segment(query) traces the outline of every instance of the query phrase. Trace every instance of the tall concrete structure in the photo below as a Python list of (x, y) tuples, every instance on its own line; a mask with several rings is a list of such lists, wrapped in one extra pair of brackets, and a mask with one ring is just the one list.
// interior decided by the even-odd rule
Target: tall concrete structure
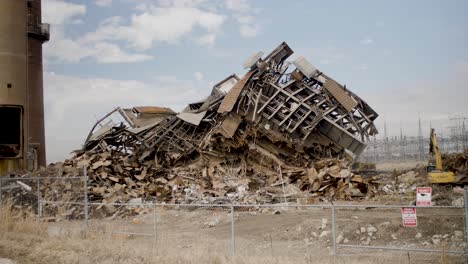
[(0, 0), (0, 33), (4, 36), (0, 38), (0, 165), (0, 176), (10, 171), (23, 170), (30, 170), (46, 164), (44, 122), (42, 51), (42, 44), (49, 40), (49, 25), (42, 23), (41, 14), (41, 0)]

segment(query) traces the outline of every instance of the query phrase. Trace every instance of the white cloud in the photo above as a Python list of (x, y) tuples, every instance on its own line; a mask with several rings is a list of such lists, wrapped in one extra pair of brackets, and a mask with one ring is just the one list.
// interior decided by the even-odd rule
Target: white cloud
[(179, 112), (186, 104), (200, 99), (209, 94), (210, 88), (205, 82), (200, 82), (180, 80), (172, 76), (160, 76), (150, 83), (132, 80), (116, 80), (99, 78), (89, 79), (44, 72), (45, 98), (46, 134), (48, 156), (49, 162), (62, 161), (71, 151), (80, 147), (92, 126), (96, 120), (117, 106), (128, 107), (143, 105), (152, 105), (169, 107)]
[[(252, 8), (247, 0), (228, 0), (224, 2), (214, 2), (203, 0), (163, 0), (159, 1), (133, 0), (126, 0), (135, 2), (136, 7), (128, 17), (114, 17), (104, 18), (98, 25), (94, 31), (86, 32), (76, 37), (72, 37), (67, 33), (72, 31), (74, 26), (84, 24), (86, 20), (86, 6), (72, 3), (61, 0), (44, 0), (44, 21), (52, 24), (52, 38), (45, 46), (45, 57), (49, 63), (59, 62), (76, 63), (84, 59), (88, 59), (100, 63), (125, 63), (151, 60), (153, 56), (140, 52), (149, 49), (160, 43), (175, 44), (186, 39), (194, 41), (199, 45), (206, 46), (213, 46), (226, 20), (226, 11), (230, 11), (230, 15), (238, 23), (240, 36), (245, 37), (254, 37), (258, 35), (261, 29), (253, 15)], [(112, 4), (113, 0), (94, 0), (94, 4), (101, 6), (108, 6)]]
[(203, 74), (200, 72), (196, 72), (195, 71), (194, 76), (197, 81), (202, 81), (204, 78)]
[(227, 9), (239, 12), (245, 12), (249, 10), (250, 9), (250, 5), (247, 0), (225, 0), (225, 4), (227, 8)]
[(68, 22), (73, 18), (77, 16), (84, 15), (86, 12), (86, 6), (57, 0), (44, 0), (42, 4), (42, 10), (43, 20), (53, 25), (62, 25)]
[(247, 0), (227, 0), (224, 2), (226, 9), (233, 11), (233, 17), (237, 20), (239, 27), (239, 32), (242, 37), (256, 37), (259, 33), (261, 28), (256, 19), (252, 14), (252, 8)]
[(112, 0), (95, 0), (95, 4), (98, 6), (104, 7), (108, 7), (112, 5)]
[(46, 0), (43, 5), (44, 21), (52, 24), (51, 31), (52, 38), (45, 46), (45, 57), (48, 63), (61, 62), (76, 63), (84, 59), (90, 59), (100, 63), (127, 63), (145, 61), (154, 58), (149, 55), (137, 53), (132, 53), (125, 51), (118, 45), (114, 43), (109, 43), (96, 38), (91, 41), (86, 41), (81, 37), (74, 38), (67, 37), (66, 30), (70, 25), (82, 24), (83, 20), (77, 17), (82, 16), (86, 14), (86, 6), (55, 0)]
[(374, 41), (372, 37), (368, 36), (367, 36), (361, 40), (360, 43), (363, 45), (369, 45), (374, 43)]
[(214, 43), (216, 39), (216, 34), (208, 34), (201, 36), (195, 40), (200, 45), (209, 45), (207, 46), (214, 44)]
[(175, 43), (179, 41), (190, 33), (196, 28), (198, 28), (205, 32), (200, 39), (200, 43), (207, 44), (212, 44), (217, 33), (219, 33), (225, 19), (223, 15), (208, 11), (192, 6), (187, 7), (173, 6), (168, 7), (152, 6), (142, 13), (132, 15), (129, 25), (122, 25), (122, 19), (117, 17), (112, 18), (99, 26), (96, 32), (84, 36), (85, 39), (118, 40), (123, 40), (129, 43), (133, 47), (141, 49), (148, 49), (156, 43), (162, 42), (169, 43)]
[(254, 37), (258, 35), (259, 31), (259, 26), (254, 24), (242, 24), (241, 26), (240, 24), (240, 29), (239, 29), (241, 36), (246, 37)]
[(94, 45), (94, 49), (92, 49), (92, 57), (95, 57), (98, 63), (125, 63), (140, 62), (150, 60), (154, 58), (153, 56), (142, 54), (135, 53), (133, 54), (128, 53), (120, 49), (120, 47), (114, 44), (103, 42), (99, 42)]

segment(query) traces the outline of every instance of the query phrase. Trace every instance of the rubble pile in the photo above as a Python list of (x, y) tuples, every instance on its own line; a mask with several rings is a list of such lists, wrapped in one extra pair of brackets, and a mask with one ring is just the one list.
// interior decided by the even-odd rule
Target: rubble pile
[(204, 165), (201, 160), (186, 166), (179, 166), (168, 169), (157, 168), (151, 163), (142, 164), (129, 162), (124, 155), (112, 155), (106, 152), (97, 154), (85, 155), (66, 161), (63, 165), (64, 176), (73, 175), (69, 173), (84, 165), (88, 166), (89, 184), (89, 190), (88, 194), (91, 201), (102, 201), (108, 203), (125, 202), (135, 198), (143, 198), (148, 201), (175, 203), (233, 203), (258, 204), (283, 202), (287, 200), (310, 197), (318, 197), (332, 199), (350, 199), (354, 197), (363, 197), (367, 194), (368, 185), (361, 176), (353, 174), (349, 169), (349, 161), (331, 158), (318, 160), (312, 168), (296, 167), (290, 166), (282, 167), (277, 171), (246, 169), (244, 164), (227, 163), (221, 160)]
[(451, 171), (458, 175), (468, 176), (468, 151), (463, 152), (465, 153), (444, 154), (443, 153), (442, 160), (443, 158), (444, 169), (448, 171)]
[(373, 121), (379, 116), (365, 101), (342, 85), (318, 70), (301, 56), (292, 62), (286, 60), (293, 54), (292, 49), (284, 42), (266, 56), (261, 52), (255, 54), (244, 63), (247, 73), (241, 78), (233, 74), (216, 84), (207, 98), (190, 104), (182, 112), (177, 113), (167, 108), (152, 106), (135, 107), (126, 109), (116, 108), (97, 122), (91, 130), (81, 150), (76, 151), (74, 158), (57, 165), (64, 175), (72, 175), (82, 166), (88, 166), (90, 199), (94, 201), (123, 202), (136, 197), (153, 198), (157, 201), (184, 203), (204, 202), (209, 203), (235, 202), (240, 203), (269, 203), (291, 198), (312, 196), (333, 199), (349, 199), (366, 195), (368, 186), (362, 177), (351, 172), (349, 158), (362, 152), (367, 139), (377, 133)]

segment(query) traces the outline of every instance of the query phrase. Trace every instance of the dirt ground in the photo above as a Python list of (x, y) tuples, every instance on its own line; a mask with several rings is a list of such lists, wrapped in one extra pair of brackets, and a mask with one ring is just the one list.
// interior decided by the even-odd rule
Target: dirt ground
[(394, 170), (400, 171), (412, 169), (416, 168), (418, 166), (423, 166), (427, 165), (426, 163), (418, 161), (410, 161), (406, 162), (402, 162), (394, 163), (390, 162), (382, 163), (377, 163), (376, 166), (376, 170), (378, 171), (387, 172), (391, 172)]
[[(464, 263), (462, 258), (449, 256), (445, 253), (423, 254), (410, 251), (390, 251), (349, 249), (349, 245), (364, 245), (415, 249), (449, 251), (463, 251), (463, 238), (456, 237), (454, 231), (463, 229), (463, 210), (447, 209), (418, 209), (418, 228), (405, 228), (401, 226), (401, 214), (399, 208), (364, 208), (360, 209), (338, 208), (336, 212), (336, 235), (342, 237), (337, 246), (337, 253), (347, 257), (356, 258), (363, 257), (371, 259), (376, 258), (392, 259), (409, 258), (411, 263), (440, 263), (441, 258), (446, 257), (452, 263)], [(332, 256), (332, 239), (331, 208), (288, 208), (282, 208), (251, 210), (239, 207), (234, 215), (234, 227), (235, 255), (249, 258), (271, 258), (275, 259), (287, 256), (288, 260), (297, 263), (307, 263), (311, 260), (337, 258)], [(159, 208), (156, 213), (156, 229), (154, 229), (154, 211), (126, 220), (93, 219), (89, 222), (90, 236), (141, 244), (150, 245), (160, 252), (167, 249), (176, 250), (178, 254), (191, 255), (208, 250), (226, 256), (232, 255), (231, 220), (230, 211), (217, 208), (201, 208), (189, 210), (185, 208)], [(78, 235), (83, 228), (83, 221), (77, 222), (48, 223), (48, 233), (52, 236), (64, 236), (72, 229)], [(440, 244), (434, 244), (433, 237), (441, 235)], [(367, 230), (371, 226), (377, 229), (370, 237)], [(365, 228), (367, 232), (357, 233), (361, 228)], [(127, 232), (139, 234), (135, 235), (122, 234)], [(156, 230), (157, 241), (153, 239)]]

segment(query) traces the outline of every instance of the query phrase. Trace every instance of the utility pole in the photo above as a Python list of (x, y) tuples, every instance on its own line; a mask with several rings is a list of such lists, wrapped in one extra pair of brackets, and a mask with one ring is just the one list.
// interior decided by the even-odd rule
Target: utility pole
[(463, 120), (462, 132), (463, 144), (464, 151), (467, 151), (467, 146), (468, 148), (467, 143), (468, 145), (467, 135), (465, 127), (465, 120)]
[(384, 121), (384, 145), (385, 157), (387, 161), (390, 160), (390, 151), (389, 140), (387, 130), (386, 121)]
[(418, 124), (419, 128), (418, 135), (418, 145), (419, 159), (420, 161), (424, 160), (424, 153), (423, 136), (422, 131), (421, 120), (419, 116), (418, 119)]
[(400, 151), (401, 161), (405, 161), (406, 160), (405, 155), (406, 157), (405, 146), (405, 142), (404, 142), (402, 126), (401, 121), (400, 123)]

